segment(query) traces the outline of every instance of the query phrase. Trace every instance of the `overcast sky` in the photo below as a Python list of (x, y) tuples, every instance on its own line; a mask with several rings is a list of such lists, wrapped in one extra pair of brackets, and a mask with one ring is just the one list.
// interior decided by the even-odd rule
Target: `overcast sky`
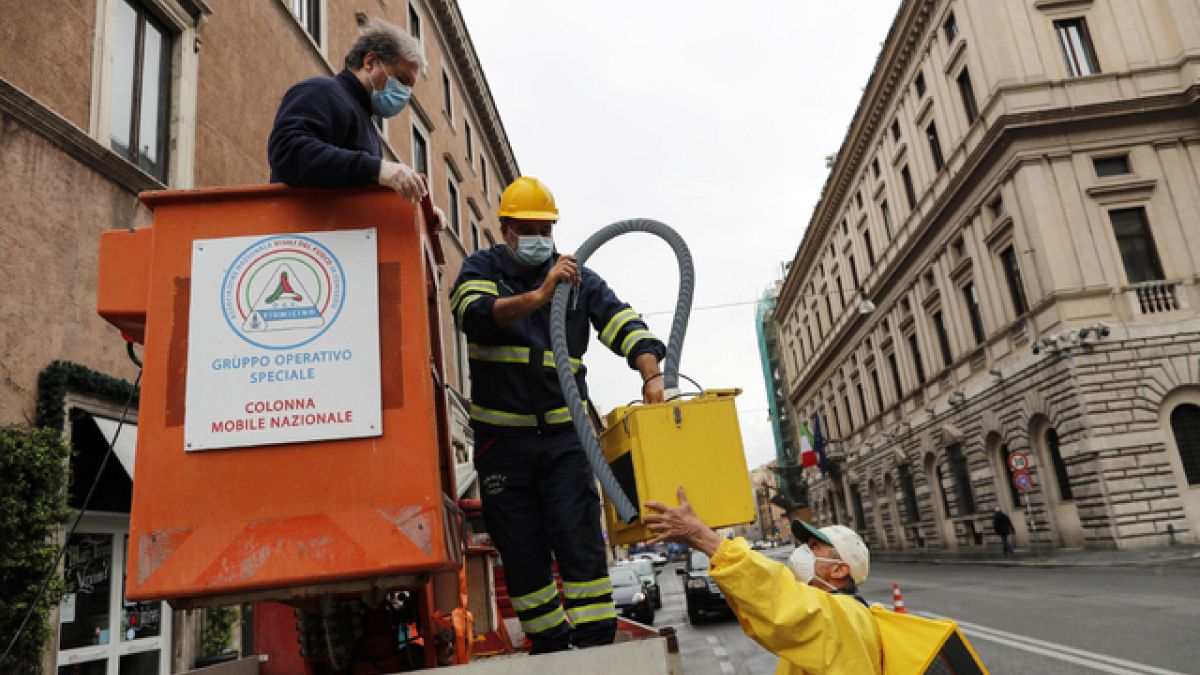
[[(756, 338), (754, 301), (780, 274), (781, 262), (793, 258), (827, 175), (824, 158), (839, 148), (900, 0), (758, 0), (742, 3), (690, 0), (631, 1), (458, 0), (522, 172), (540, 178), (553, 188), (562, 217), (554, 233), (559, 251), (573, 252), (591, 232), (613, 221), (634, 217), (657, 218), (678, 230), (690, 245), (697, 273), (696, 307), (743, 302), (737, 307), (696, 311), (691, 317), (680, 370), (707, 388), (742, 388), (738, 403), (748, 464), (752, 469), (776, 456)], [(646, 318), (657, 335), (667, 340), (672, 309), (678, 286), (676, 264), (666, 244), (648, 235), (630, 234), (607, 244), (587, 263)], [(639, 396), (640, 378), (595, 341), (587, 354), (592, 398), (604, 412)]]

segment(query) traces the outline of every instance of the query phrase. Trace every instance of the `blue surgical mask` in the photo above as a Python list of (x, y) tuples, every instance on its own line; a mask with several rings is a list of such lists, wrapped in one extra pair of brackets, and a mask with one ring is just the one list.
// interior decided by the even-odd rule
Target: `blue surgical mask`
[(514, 258), (522, 264), (531, 267), (541, 266), (549, 259), (554, 249), (554, 243), (552, 237), (532, 236), (519, 236), (517, 249), (513, 252)]
[(375, 90), (373, 80), (372, 81), (371, 102), (372, 112), (380, 117), (389, 118), (399, 114), (410, 101), (412, 89), (389, 75), (383, 90)]

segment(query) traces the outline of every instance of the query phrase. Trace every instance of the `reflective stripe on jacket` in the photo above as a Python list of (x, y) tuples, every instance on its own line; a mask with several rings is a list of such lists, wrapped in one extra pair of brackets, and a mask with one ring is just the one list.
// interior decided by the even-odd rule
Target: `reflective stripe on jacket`
[[(554, 366), (549, 334), (549, 303), (510, 326), (502, 327), (495, 323), (493, 308), (496, 301), (538, 289), (557, 258), (556, 254), (538, 272), (527, 276), (519, 273), (504, 244), (481, 250), (467, 258), (450, 292), (450, 303), (456, 326), (466, 335), (471, 378), (472, 427), (490, 431), (540, 428), (571, 423)], [(637, 356), (650, 352), (660, 361), (665, 355), (665, 347), (630, 306), (620, 301), (600, 276), (585, 266), (581, 268), (581, 281), (568, 305), (566, 333), (571, 364), (581, 394), (587, 398), (586, 371), (582, 358), (587, 349), (590, 329), (597, 333), (602, 343), (634, 368)]]
[(852, 596), (830, 593), (798, 582), (788, 567), (751, 550), (744, 539), (722, 542), (711, 561), (709, 574), (722, 591), (746, 634), (768, 650), (781, 657), (775, 675), (827, 674), (832, 675), (880, 675), (883, 669), (880, 631), (869, 609)]

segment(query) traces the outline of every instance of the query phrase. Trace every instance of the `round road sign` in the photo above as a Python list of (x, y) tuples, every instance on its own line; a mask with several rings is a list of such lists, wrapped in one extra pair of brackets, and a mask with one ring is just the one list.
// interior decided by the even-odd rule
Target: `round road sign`
[(1020, 451), (1014, 451), (1008, 455), (1008, 463), (1011, 470), (1015, 472), (1027, 470), (1030, 466), (1028, 454)]
[(1021, 492), (1028, 492), (1032, 490), (1033, 484), (1033, 480), (1031, 474), (1027, 471), (1023, 469), (1014, 472), (1012, 479), (1014, 486)]

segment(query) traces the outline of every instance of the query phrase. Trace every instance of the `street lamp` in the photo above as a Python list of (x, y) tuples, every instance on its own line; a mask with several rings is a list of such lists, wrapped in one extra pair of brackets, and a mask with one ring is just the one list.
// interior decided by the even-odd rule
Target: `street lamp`
[(859, 292), (861, 299), (858, 309), (858, 313), (863, 316), (869, 315), (876, 310), (876, 306), (867, 296), (864, 288), (860, 287)]

